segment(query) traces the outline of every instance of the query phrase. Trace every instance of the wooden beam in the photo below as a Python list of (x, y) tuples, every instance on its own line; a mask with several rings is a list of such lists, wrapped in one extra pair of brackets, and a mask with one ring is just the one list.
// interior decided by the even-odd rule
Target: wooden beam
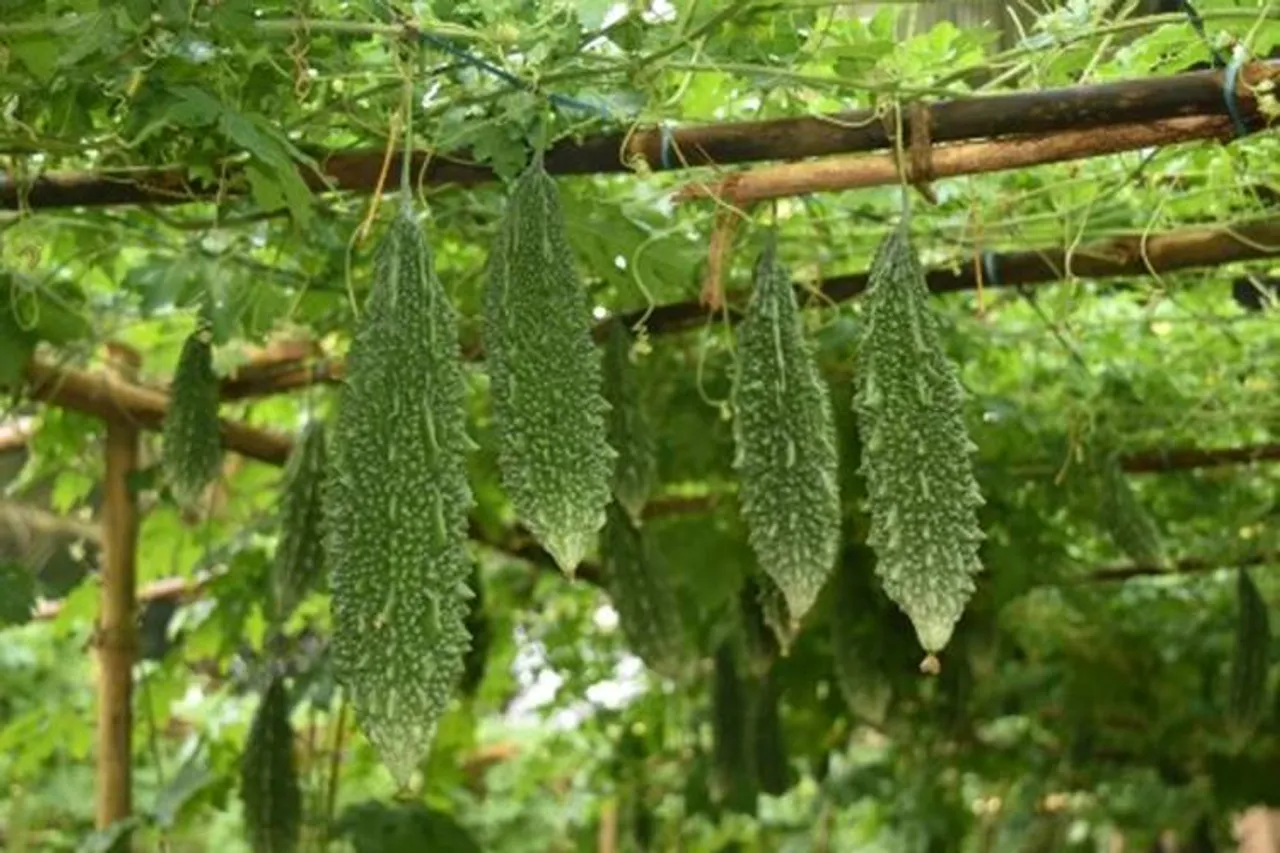
[[(1073, 278), (1102, 279), (1129, 276), (1143, 277), (1239, 262), (1280, 257), (1280, 216), (1209, 226), (1195, 226), (1148, 234), (1125, 235), (1077, 247), (1070, 253), (1060, 245), (991, 255), (987, 267), (995, 277), (981, 283), (988, 288), (1044, 286)], [(345, 365), (340, 360), (324, 359), (303, 363), (285, 363), (247, 378), (229, 378), (222, 383), (223, 399), (233, 400), (270, 395), (318, 383), (340, 383), (345, 377)], [(705, 326), (709, 313), (699, 298), (632, 311), (621, 315), (622, 322), (632, 326), (642, 321), (650, 335), (672, 334)], [(863, 294), (869, 282), (868, 271), (825, 277), (818, 286), (821, 296), (814, 296), (813, 286), (795, 285), (798, 300), (811, 309), (844, 302)], [(926, 271), (927, 284), (933, 293), (942, 294), (973, 290), (978, 287), (978, 258), (962, 258)], [(733, 294), (726, 309), (729, 323), (738, 322), (743, 293)], [(612, 319), (597, 324), (596, 338), (603, 338)], [(476, 347), (467, 354), (482, 357)]]
[[(1096, 128), (1012, 137), (989, 141), (947, 145), (926, 149), (924, 175), (908, 175), (907, 181), (929, 183), (942, 178), (998, 172), (1208, 139), (1227, 142), (1235, 136), (1231, 119), (1221, 116), (1198, 116)], [(839, 157), (764, 167), (734, 174), (716, 183), (690, 182), (673, 195), (676, 203), (702, 199), (717, 199), (732, 205), (749, 205), (769, 200), (810, 194), (898, 184), (903, 180), (895, 154), (877, 154)]]
[[(95, 801), (95, 824), (101, 831), (130, 816), (132, 808), (132, 671), (138, 645), (134, 613), (136, 590), (136, 561), (139, 521), (136, 498), (129, 483), (138, 466), (140, 429), (123, 418), (107, 421), (102, 529), (103, 554), (101, 575), (102, 583), (95, 643), (98, 652), (97, 737)], [(141, 357), (117, 347), (112, 355), (135, 371)], [(126, 841), (120, 848), (129, 849)]]
[[(56, 367), (34, 358), (26, 366), (27, 391), (32, 398), (68, 409), (95, 416), (107, 423), (118, 423), (156, 432), (161, 428), (169, 400), (164, 393), (142, 387), (101, 372), (93, 373)], [(288, 436), (255, 428), (239, 422), (223, 419), (221, 423), (223, 446), (244, 456), (278, 466), (284, 465), (292, 445), (292, 439)]]
[[(791, 160), (888, 149), (892, 142), (888, 127), (874, 110), (860, 110), (833, 115), (695, 125), (665, 132), (660, 128), (605, 133), (579, 140), (565, 138), (546, 152), (547, 171), (559, 175), (613, 174), (631, 171), (639, 160), (651, 171), (774, 160)], [(931, 104), (921, 114), (928, 123), (930, 140), (937, 144), (1015, 135), (1078, 131), (1191, 116), (1227, 116), (1221, 70), (1204, 70), (1160, 77), (1040, 91), (955, 99)], [(184, 167), (48, 173), (26, 183), (0, 174), (0, 210), (149, 204), (170, 205), (246, 193), (248, 187), (241, 170), (233, 167), (224, 186), (196, 177)], [(384, 152), (380, 147), (350, 152), (307, 151), (319, 162), (321, 175), (304, 168), (298, 173), (313, 191), (343, 190), (369, 193), (378, 183)], [(427, 184), (470, 186), (497, 179), (491, 168), (476, 165), (471, 150), (451, 152), (413, 152), (411, 167)], [(1239, 109), (1248, 129), (1253, 132), (1268, 124), (1252, 92), (1257, 85), (1280, 76), (1280, 61), (1250, 62), (1240, 70)], [(393, 155), (390, 170), (399, 170), (400, 154)], [(910, 134), (910, 119), (904, 119), (904, 131)]]

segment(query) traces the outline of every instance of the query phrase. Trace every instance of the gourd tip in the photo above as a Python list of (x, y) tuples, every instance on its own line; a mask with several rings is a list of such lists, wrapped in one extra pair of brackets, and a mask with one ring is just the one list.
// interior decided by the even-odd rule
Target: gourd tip
[(919, 668), (921, 672), (928, 675), (935, 676), (939, 674), (941, 670), (941, 665), (936, 655), (929, 653), (922, 661)]

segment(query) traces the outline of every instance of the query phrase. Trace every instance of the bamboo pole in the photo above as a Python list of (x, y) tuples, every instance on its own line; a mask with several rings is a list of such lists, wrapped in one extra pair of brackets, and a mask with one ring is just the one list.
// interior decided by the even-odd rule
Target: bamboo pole
[[(130, 489), (130, 479), (138, 465), (140, 429), (123, 418), (107, 421), (102, 537), (103, 549), (101, 594), (95, 643), (98, 654), (97, 755), (95, 797), (95, 823), (102, 830), (131, 815), (132, 669), (137, 647), (134, 611), (136, 588), (136, 557), (139, 522), (136, 500)], [(124, 375), (135, 372), (141, 361), (137, 353), (115, 346), (110, 348)]]
[[(1057, 245), (991, 255), (988, 266), (999, 277), (982, 282), (985, 288), (998, 288), (1049, 285), (1076, 277), (1098, 279), (1127, 276), (1150, 276), (1232, 263), (1280, 257), (1280, 216), (1218, 225), (1186, 227), (1162, 232), (1121, 236), (1077, 247), (1072, 252)], [(244, 378), (230, 377), (220, 385), (224, 401), (271, 395), (318, 383), (339, 384), (345, 379), (345, 364), (339, 360), (325, 359), (302, 363), (284, 363)], [(622, 322), (630, 327), (642, 322), (649, 335), (673, 334), (706, 325), (708, 313), (700, 298), (640, 309), (619, 315)], [(869, 282), (868, 271), (826, 277), (819, 283), (820, 297), (814, 297), (813, 286), (794, 285), (801, 303), (816, 308), (847, 301), (863, 293)], [(973, 258), (961, 258), (927, 270), (926, 281), (934, 295), (977, 289), (978, 277)], [(734, 298), (729, 298), (728, 319), (732, 323), (741, 318)], [(606, 332), (612, 320), (602, 321), (595, 329), (598, 339)], [(471, 351), (472, 358), (483, 354)]]
[[(1221, 116), (1198, 116), (1083, 130), (1024, 136), (982, 142), (948, 145), (930, 150), (924, 175), (907, 175), (909, 182), (1006, 171), (1205, 139), (1230, 140), (1234, 135), (1231, 119)], [(825, 159), (772, 166), (736, 173), (717, 183), (696, 182), (685, 185), (672, 196), (677, 203), (714, 197), (736, 206), (814, 193), (893, 185), (902, 181), (897, 157), (890, 153)]]
[[(146, 430), (157, 431), (161, 428), (168, 405), (168, 396), (161, 392), (144, 388), (105, 373), (93, 373), (56, 367), (33, 357), (26, 368), (27, 391), (31, 398), (97, 417), (109, 423), (116, 422)], [(293, 442), (289, 436), (258, 429), (239, 422), (223, 419), (221, 423), (223, 445), (244, 456), (278, 466), (284, 465)]]
[[(615, 174), (631, 171), (640, 163), (651, 171), (776, 160), (791, 160), (887, 149), (893, 143), (888, 129), (872, 109), (830, 115), (696, 125), (665, 131), (661, 128), (606, 133), (579, 140), (568, 137), (547, 150), (545, 163), (549, 173), (562, 175)], [(922, 114), (934, 144), (1008, 136), (1085, 130), (1190, 116), (1227, 116), (1222, 70), (1204, 70), (1147, 79), (990, 96), (961, 98), (929, 104)], [(134, 168), (85, 172), (53, 172), (24, 183), (0, 174), (0, 210), (148, 204), (171, 205), (244, 194), (248, 185), (239, 166), (229, 166), (221, 184), (196, 177), (186, 168)], [(315, 193), (336, 190), (371, 192), (379, 183), (385, 151), (380, 147), (351, 152), (307, 151), (319, 163), (319, 174), (304, 168), (298, 174)], [(497, 179), (491, 168), (476, 165), (472, 151), (442, 152), (413, 151), (411, 169), (428, 185), (472, 186)], [(1280, 77), (1280, 61), (1266, 60), (1245, 64), (1239, 74), (1239, 109), (1248, 130), (1255, 131), (1269, 124), (1253, 92), (1258, 85)], [(394, 153), (388, 168), (398, 170), (401, 154)]]

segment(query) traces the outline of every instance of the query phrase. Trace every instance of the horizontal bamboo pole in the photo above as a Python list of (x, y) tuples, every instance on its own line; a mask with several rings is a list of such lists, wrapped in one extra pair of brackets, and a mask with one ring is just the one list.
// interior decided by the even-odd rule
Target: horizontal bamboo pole
[[(569, 138), (551, 147), (545, 156), (548, 172), (562, 175), (607, 174), (631, 171), (638, 160), (654, 171), (777, 160), (791, 160), (888, 149), (893, 141), (881, 115), (870, 109), (832, 115), (695, 125), (665, 132), (660, 128), (602, 134), (579, 140)], [(934, 144), (1165, 121), (1188, 116), (1227, 116), (1222, 70), (1203, 70), (1146, 79), (1009, 94), (962, 98), (930, 104), (920, 114)], [(0, 174), (0, 210), (151, 204), (170, 205), (246, 193), (248, 184), (238, 166), (229, 168), (227, 181), (221, 185), (194, 176), (186, 167), (51, 172), (24, 183)], [(382, 175), (384, 151), (378, 147), (348, 152), (307, 151), (319, 164), (319, 175), (306, 167), (298, 172), (313, 191), (341, 190), (370, 193)], [(497, 179), (491, 168), (477, 165), (470, 150), (450, 152), (414, 151), (411, 166), (426, 184), (471, 186)], [(1252, 91), (1258, 84), (1280, 77), (1280, 60), (1251, 61), (1239, 71), (1239, 111), (1250, 132), (1267, 125)], [(399, 169), (399, 154), (392, 156), (391, 170)], [(912, 122), (906, 117), (903, 128), (909, 136)]]
[[(988, 266), (997, 277), (983, 282), (983, 287), (1043, 286), (1074, 277), (1101, 279), (1124, 276), (1147, 276), (1253, 260), (1280, 257), (1280, 216), (1217, 226), (1196, 226), (1149, 234), (1127, 235), (1080, 246), (1069, 254), (1061, 245), (992, 255)], [(271, 395), (318, 383), (340, 383), (345, 377), (345, 366), (341, 361), (325, 359), (306, 363), (282, 363), (243, 377), (230, 377), (222, 383), (223, 399), (234, 400)], [(629, 326), (643, 321), (650, 335), (675, 333), (705, 325), (708, 311), (698, 298), (623, 314), (621, 320)], [(814, 308), (844, 302), (864, 293), (869, 281), (868, 271), (829, 277), (820, 282), (821, 298), (814, 298), (811, 288), (796, 284), (797, 297)], [(971, 258), (943, 264), (926, 271), (928, 287), (936, 294), (974, 290), (978, 285), (977, 266)], [(740, 318), (736, 305), (727, 306), (731, 323)], [(606, 320), (595, 328), (598, 337), (603, 335), (611, 321)]]
[[(107, 422), (121, 422), (156, 432), (161, 428), (168, 405), (168, 397), (163, 393), (120, 380), (105, 373), (63, 369), (34, 358), (26, 366), (27, 393), (34, 399), (93, 416)], [(255, 428), (239, 422), (222, 419), (222, 445), (244, 456), (278, 466), (284, 464), (292, 445), (292, 437)]]
[[(999, 172), (1206, 139), (1229, 140), (1235, 135), (1230, 118), (1219, 116), (1197, 116), (1082, 130), (1067, 131), (937, 147), (928, 152), (926, 175), (909, 175), (909, 180), (931, 181), (951, 177)], [(766, 167), (736, 173), (717, 183), (694, 182), (686, 185), (672, 196), (677, 203), (713, 197), (737, 206), (814, 193), (893, 185), (902, 181), (896, 154), (880, 154), (832, 158)]]

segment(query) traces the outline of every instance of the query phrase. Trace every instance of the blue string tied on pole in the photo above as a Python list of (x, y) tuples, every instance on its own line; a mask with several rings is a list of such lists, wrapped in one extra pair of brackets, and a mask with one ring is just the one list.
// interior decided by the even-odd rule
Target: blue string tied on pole
[(674, 134), (671, 127), (668, 123), (664, 122), (660, 125), (660, 165), (663, 170), (669, 170), (673, 168), (672, 155), (674, 148)]
[(1239, 75), (1245, 59), (1246, 53), (1242, 46), (1237, 46), (1233, 53), (1224, 73), (1223, 93), (1226, 106), (1232, 121), (1237, 138), (1250, 134), (1250, 129), (1243, 119), (1238, 96)]
[(983, 250), (981, 254), (981, 262), (984, 279), (989, 286), (998, 287), (1001, 285), (996, 263), (996, 256), (990, 250)]

